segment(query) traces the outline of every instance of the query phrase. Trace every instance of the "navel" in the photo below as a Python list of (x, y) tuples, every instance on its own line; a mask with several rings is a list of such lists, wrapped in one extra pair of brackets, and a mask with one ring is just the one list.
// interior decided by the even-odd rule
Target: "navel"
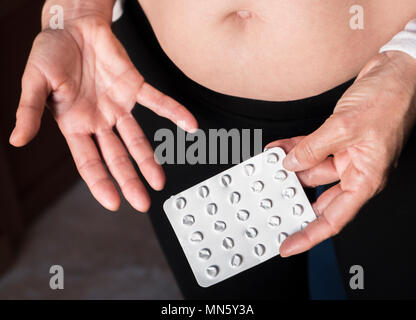
[(250, 11), (246, 10), (239, 10), (234, 13), (240, 18), (246, 20), (246, 19), (250, 19), (252, 17), (252, 13)]

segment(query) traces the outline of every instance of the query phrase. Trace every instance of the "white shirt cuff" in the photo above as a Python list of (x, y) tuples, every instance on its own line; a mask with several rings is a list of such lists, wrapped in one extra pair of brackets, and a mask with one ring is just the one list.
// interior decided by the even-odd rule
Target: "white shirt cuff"
[(122, 15), (123, 14), (123, 10), (124, 0), (117, 0), (115, 3), (113, 10), (112, 21), (113, 22), (117, 21)]
[(387, 51), (401, 51), (408, 54), (416, 59), (416, 18), (407, 24), (404, 30), (400, 32), (389, 42), (380, 49), (380, 53)]

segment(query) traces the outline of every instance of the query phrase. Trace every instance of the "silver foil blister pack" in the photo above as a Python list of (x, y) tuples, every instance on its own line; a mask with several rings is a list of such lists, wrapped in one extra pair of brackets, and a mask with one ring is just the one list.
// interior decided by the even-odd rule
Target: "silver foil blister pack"
[(198, 283), (201, 287), (208, 287), (255, 266), (279, 254), (280, 245), (288, 236), (300, 230), (316, 218), (310, 203), (295, 173), (285, 170), (282, 166), (282, 161), (286, 155), (282, 148), (272, 148), (208, 179), (166, 200), (163, 208), (176, 234)]

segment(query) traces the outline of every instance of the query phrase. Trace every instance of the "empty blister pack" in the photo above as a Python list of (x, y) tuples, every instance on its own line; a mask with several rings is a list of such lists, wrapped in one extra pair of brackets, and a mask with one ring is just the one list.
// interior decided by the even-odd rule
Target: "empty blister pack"
[(210, 286), (257, 265), (279, 254), (279, 247), (286, 237), (302, 229), (316, 217), (304, 191), (295, 173), (287, 171), (282, 167), (282, 160), (286, 156), (282, 148), (272, 148), (200, 183), (166, 200), (163, 207), (182, 247), (199, 285), (203, 287)]

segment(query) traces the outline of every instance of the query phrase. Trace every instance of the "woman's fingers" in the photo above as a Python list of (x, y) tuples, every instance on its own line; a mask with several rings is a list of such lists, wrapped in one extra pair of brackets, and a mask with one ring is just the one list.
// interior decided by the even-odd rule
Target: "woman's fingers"
[(17, 147), (23, 146), (32, 140), (37, 133), (39, 129), (45, 104), (50, 91), (48, 82), (42, 73), (36, 68), (28, 64), (24, 73), (22, 80), (22, 91), (20, 100), (16, 115), (16, 124), (9, 140), (11, 144)]
[(109, 170), (119, 185), (123, 194), (129, 203), (137, 210), (141, 212), (147, 212), (150, 206), (150, 199), (145, 187), (139, 178), (133, 166), (123, 145), (119, 139), (111, 129), (101, 130), (96, 133), (96, 138), (104, 160)]
[[(335, 182), (339, 180), (339, 176), (334, 164), (334, 160), (331, 156), (319, 163), (315, 166), (307, 170), (297, 172), (298, 177), (303, 186), (312, 187), (329, 184)], [(306, 137), (302, 136), (299, 136), (294, 138), (278, 140), (270, 143), (265, 147), (268, 149), (275, 147), (279, 147), (283, 149), (287, 154)]]
[(81, 176), (86, 183), (96, 200), (109, 210), (115, 211), (119, 208), (120, 202), (120, 197), (103, 164), (95, 144), (90, 135), (76, 134), (65, 135), (66, 139), (78, 170)]
[(285, 257), (305, 252), (321, 242), (339, 233), (342, 228), (350, 221), (365, 202), (357, 192), (350, 192), (342, 192), (334, 198), (323, 213), (317, 217), (317, 219), (308, 224), (306, 228), (292, 235), (284, 241), (280, 249), (280, 254)]
[(351, 134), (356, 134), (353, 132), (348, 132), (344, 126), (343, 121), (337, 120), (333, 117), (331, 117), (317, 130), (299, 141), (295, 147), (291, 150), (283, 162), (283, 166), (290, 171), (303, 171), (312, 168), (324, 160), (330, 155), (335, 153), (340, 149), (346, 147), (346, 142), (351, 139)]
[[(131, 70), (127, 73), (124, 73), (122, 81), (137, 84), (138, 89), (135, 89), (135, 100), (140, 104), (148, 108), (157, 114), (161, 116), (169, 119), (183, 129), (190, 132), (194, 132), (198, 127), (197, 121), (189, 111), (183, 106), (173, 99), (167, 96), (144, 81), (142, 77), (131, 61), (125, 49), (121, 44), (114, 36), (110, 28), (102, 28), (100, 35), (95, 35), (93, 41), (98, 38), (103, 41), (99, 41), (100, 46), (96, 48), (97, 52), (104, 52), (106, 57), (111, 57), (112, 70)], [(114, 95), (123, 95), (119, 92)], [(125, 80), (131, 77), (131, 81)]]
[(334, 158), (329, 157), (314, 167), (305, 171), (301, 171), (296, 173), (299, 179), (303, 186), (309, 187), (313, 187), (330, 184), (335, 182), (340, 179), (337, 171), (334, 164)]
[(154, 88), (150, 85), (144, 82), (140, 88), (137, 97), (137, 102), (142, 105), (150, 109), (157, 114), (170, 120), (180, 127), (186, 131), (190, 132), (194, 132), (197, 130), (198, 126), (197, 122), (193, 115), (182, 105), (173, 99)]
[(154, 153), (152, 148), (144, 133), (136, 121), (131, 114), (127, 114), (118, 120), (116, 127), (130, 154), (137, 164), (144, 177), (153, 189), (158, 190), (163, 189), (165, 182), (165, 176), (161, 165), (156, 162), (154, 157)]
[(312, 205), (314, 211), (317, 216), (321, 215), (328, 206), (339, 194), (343, 192), (341, 188), (341, 185), (339, 183), (334, 186), (323, 192), (319, 197), (316, 202), (315, 201)]
[(321, 242), (339, 233), (342, 229), (355, 215), (371, 196), (372, 192), (371, 187), (369, 187), (365, 180), (355, 180), (354, 177), (363, 175), (357, 170), (351, 164), (345, 172), (345, 179), (346, 183), (341, 182), (324, 193), (314, 205), (317, 215), (317, 219), (308, 224), (306, 228), (292, 235), (285, 240), (280, 248), (280, 254), (285, 257), (301, 253), (310, 249)]
[(270, 149), (275, 147), (279, 147), (283, 149), (284, 150), (286, 154), (290, 152), (305, 136), (298, 136), (292, 138), (277, 140), (270, 143), (265, 146), (265, 149)]

